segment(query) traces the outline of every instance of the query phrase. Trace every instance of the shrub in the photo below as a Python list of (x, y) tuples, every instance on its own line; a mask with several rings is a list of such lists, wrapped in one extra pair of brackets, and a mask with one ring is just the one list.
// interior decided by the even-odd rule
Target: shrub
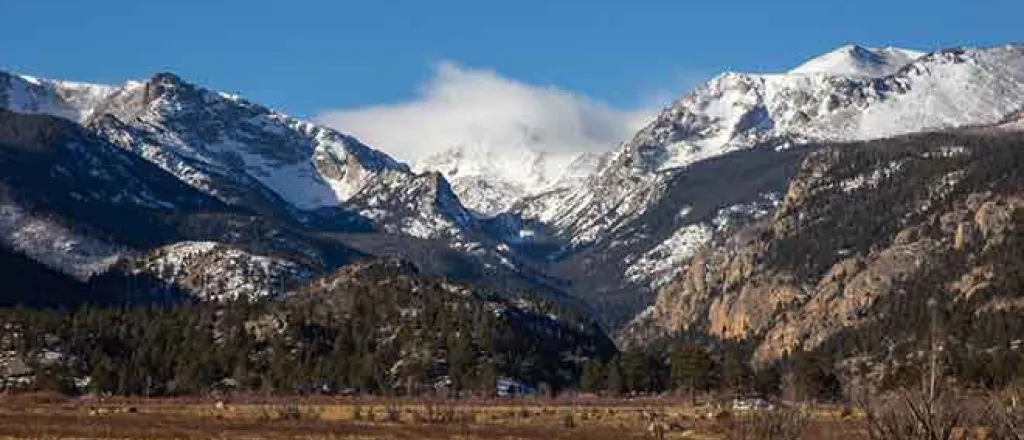
[(791, 440), (803, 438), (809, 425), (809, 416), (806, 412), (799, 409), (784, 408), (765, 411), (757, 411), (745, 416), (729, 418), (726, 425), (727, 431), (727, 439), (732, 440)]

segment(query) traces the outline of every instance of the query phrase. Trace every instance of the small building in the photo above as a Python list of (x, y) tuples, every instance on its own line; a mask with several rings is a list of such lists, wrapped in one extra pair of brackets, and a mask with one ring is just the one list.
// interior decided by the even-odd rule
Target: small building
[(732, 410), (741, 412), (750, 411), (764, 411), (773, 409), (773, 405), (765, 399), (758, 397), (753, 397), (749, 398), (738, 398), (733, 400), (732, 405)]
[(523, 382), (510, 378), (499, 378), (496, 383), (496, 394), (500, 397), (509, 397), (534, 395), (536, 390)]
[(26, 364), (22, 358), (15, 356), (4, 356), (0, 358), (0, 389), (23, 388), (30, 386), (34, 382), (35, 376), (33, 369)]

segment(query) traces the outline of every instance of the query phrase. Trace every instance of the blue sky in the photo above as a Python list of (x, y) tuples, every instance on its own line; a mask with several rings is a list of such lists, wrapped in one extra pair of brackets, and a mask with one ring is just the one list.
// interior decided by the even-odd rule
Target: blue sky
[(930, 49), (954, 45), (992, 45), (1024, 40), (1024, 0), (866, 0), (836, 1), (714, 0), (708, 1), (492, 0), (243, 0), (0, 0), (0, 68), (46, 77), (116, 84), (167, 69), (195, 82), (339, 128), (407, 161), (462, 143), (472, 142), (502, 145), (518, 142), (524, 131), (539, 133), (546, 143), (536, 149), (565, 152), (607, 150), (630, 135), (661, 107), (719, 71), (782, 71), (845, 43)]
[(401, 101), (412, 97), (440, 61), (453, 61), (467, 67), (492, 69), (506, 77), (537, 85), (553, 85), (619, 106), (630, 106), (667, 94), (680, 94), (697, 80), (722, 70), (783, 70), (803, 59), (847, 42), (929, 48), (958, 44), (985, 45), (1024, 40), (1024, 2), (1015, 0), (843, 1), (681, 1), (477, 0), (246, 1), (202, 0), (147, 1), (119, 0), (12, 0), (0, 2), (0, 67), (43, 76), (115, 83), (169, 69), (193, 80), (305, 116), (327, 110)]

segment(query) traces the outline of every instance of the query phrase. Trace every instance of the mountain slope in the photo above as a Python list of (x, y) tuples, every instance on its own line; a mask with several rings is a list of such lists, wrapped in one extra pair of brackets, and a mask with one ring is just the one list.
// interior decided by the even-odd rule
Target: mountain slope
[(377, 345), (377, 352), (395, 381), (415, 372), (446, 371), (446, 353), (457, 348), (451, 344), (452, 339), (469, 336), (472, 341), (472, 363), (489, 364), (504, 374), (534, 383), (544, 380), (555, 380), (550, 386), (561, 387), (569, 384), (583, 361), (590, 359), (608, 359), (616, 353), (614, 345), (593, 319), (548, 302), (525, 297), (511, 300), (460, 284), (423, 275), (412, 265), (397, 259), (382, 259), (355, 263), (318, 279), (286, 299), (286, 303), (299, 310), (308, 309), (313, 313), (312, 321), (342, 322), (348, 319), (374, 323), (370, 332), (357, 336), (365, 344)]
[(153, 250), (132, 262), (134, 272), (147, 273), (200, 299), (207, 300), (226, 300), (247, 299), (252, 300), (276, 297), (309, 282), (315, 271), (287, 258), (256, 255), (237, 248), (210, 241), (202, 242), (180, 242)]
[(0, 109), (0, 226), (5, 244), (83, 279), (110, 266), (131, 246), (160, 242), (174, 235), (173, 229), (164, 223), (162, 214), (172, 212), (182, 216), (207, 210), (227, 209), (224, 205), (193, 190), (172, 176), (94, 135), (73, 122), (46, 115), (23, 115)]
[[(44, 178), (50, 171), (42, 168), (25, 175), (11, 168), (10, 179), (38, 177), (41, 181), (11, 183), (32, 207), (16, 206), (4, 217), (11, 245), (84, 280), (110, 269), (146, 274), (198, 297), (275, 296), (300, 284), (312, 273), (329, 270), (359, 254), (394, 255), (395, 249), (415, 249), (420, 239), (433, 241), (417, 264), (434, 268), (433, 273), (498, 288), (509, 294), (530, 290), (583, 307), (501, 242), (508, 231), (495, 232), (463, 206), (444, 177), (437, 173), (414, 174), (405, 166), (345, 135), (297, 120), (237, 98), (194, 86), (171, 74), (159, 74), (145, 82), (129, 82), (122, 88), (113, 90), (88, 110), (84, 128), (53, 116), (68, 116), (55, 110), (51, 116), (36, 116), (88, 140), (88, 147), (45, 159), (40, 166), (71, 162), (76, 175), (67, 188), (50, 188)], [(147, 178), (172, 182), (175, 195), (190, 194), (207, 204), (196, 208), (161, 200), (148, 207), (139, 207), (148, 192), (136, 196), (120, 210), (98, 208), (124, 197), (113, 192), (151, 183)], [(108, 192), (93, 191), (86, 200), (76, 193), (99, 184), (107, 167), (120, 161), (128, 160), (151, 175), (144, 178), (118, 175)], [(63, 82), (38, 80), (34, 83), (10, 75), (56, 105), (64, 103)], [(49, 197), (66, 198), (67, 193), (82, 200), (55, 202), (60, 221), (42, 220), (34, 207)], [(32, 145), (51, 149), (62, 142), (41, 135)], [(429, 255), (456, 252), (461, 258), (433, 260)], [(336, 238), (336, 232), (367, 234), (365, 238)], [(203, 282), (209, 276), (223, 280), (225, 284)], [(353, 251), (347, 242), (356, 243), (364, 252)], [(102, 153), (113, 158), (87, 157)], [(216, 291), (228, 285), (230, 292)], [(249, 277), (252, 283), (237, 281)]]
[(0, 70), (0, 108), (26, 114), (48, 114), (79, 122), (83, 121), (89, 117), (96, 106), (110, 95), (116, 91), (116, 87), (66, 81), (57, 81), (12, 74)]
[[(682, 213), (687, 203), (667, 202), (675, 192), (687, 190), (679, 183), (692, 165), (720, 156), (758, 150), (789, 156), (792, 161), (782, 169), (793, 169), (801, 155), (787, 152), (796, 146), (828, 141), (844, 141), (879, 138), (929, 129), (995, 123), (1024, 102), (1024, 45), (980, 49), (953, 49), (923, 55), (885, 76), (842, 76), (834, 73), (722, 74), (667, 108), (632, 139), (622, 144), (586, 182), (575, 190), (556, 192), (526, 201), (513, 209), (525, 218), (543, 221), (571, 244), (558, 256), (561, 267), (585, 267), (592, 256), (606, 253), (626, 230), (636, 235), (629, 254), (617, 259), (634, 262), (658, 254), (683, 263), (685, 255), (713, 234), (691, 233), (705, 221), (674, 221), (673, 230), (664, 229), (665, 212)], [(785, 189), (785, 179), (774, 179), (775, 185), (749, 185), (750, 191), (716, 207), (727, 212), (745, 206), (763, 205), (749, 211), (754, 215), (771, 211), (771, 200), (778, 200)], [(629, 278), (625, 272), (617, 284), (625, 291), (635, 290), (642, 297), (649, 294), (644, 288), (664, 281), (653, 273), (646, 276)], [(722, 170), (723, 175), (742, 176), (743, 160), (736, 160), (737, 170)], [(588, 288), (574, 293), (591, 298)], [(680, 250), (662, 252), (666, 246)], [(639, 230), (627, 225), (644, 225)]]
[(768, 363), (796, 350), (839, 349), (839, 356), (852, 356), (857, 349), (871, 355), (884, 355), (895, 348), (912, 350), (930, 298), (934, 297), (959, 325), (971, 325), (962, 319), (981, 320), (1004, 311), (1019, 314), (1024, 250), (1024, 177), (1019, 169), (1024, 157), (1024, 132), (1003, 127), (912, 135), (849, 145), (831, 145), (810, 155), (790, 184), (784, 201), (770, 219), (764, 219), (719, 240), (695, 258), (684, 273), (660, 291), (656, 302), (621, 332), (621, 341), (628, 346), (689, 333), (754, 341), (754, 360)]
[[(349, 137), (325, 128), (297, 120), (236, 97), (215, 92), (192, 85), (171, 74), (164, 73), (156, 75), (145, 83), (130, 83), (97, 106), (91, 124), (127, 149), (134, 151), (182, 178), (198, 189), (209, 192), (228, 203), (238, 199), (239, 195), (209, 187), (208, 183), (235, 178), (250, 179), (268, 189), (297, 209), (308, 210), (337, 205), (351, 197), (374, 175), (386, 170), (408, 170), (405, 166)], [(131, 129), (130, 136), (124, 137), (111, 132), (120, 128), (105, 115), (112, 116)]]
[(417, 169), (440, 172), (449, 179), (456, 193), (467, 207), (484, 216), (491, 216), (504, 212), (521, 199), (553, 190), (572, 188), (580, 183), (580, 177), (593, 173), (600, 155), (594, 153), (554, 154), (536, 151), (529, 146), (522, 146), (521, 142), (507, 141), (512, 144), (465, 146), (456, 147), (427, 157), (415, 164)]
[(353, 138), (324, 127), (301, 121), (234, 96), (208, 90), (186, 82), (171, 74), (156, 74), (146, 83), (130, 83), (110, 96), (95, 108), (87, 125), (122, 147), (151, 161), (195, 188), (232, 205), (243, 206), (274, 218), (290, 218), (312, 229), (367, 232), (369, 222), (378, 230), (424, 238), (464, 237), (474, 234), (475, 221), (443, 178), (435, 174), (415, 174), (405, 165)]
[(583, 188), (562, 200), (561, 208), (544, 214), (544, 218), (565, 229), (572, 235), (588, 240), (605, 229), (593, 221), (612, 207), (628, 202), (627, 194), (657, 178), (657, 172), (671, 170), (728, 152), (760, 146), (779, 147), (810, 141), (871, 139), (937, 128), (993, 123), (1018, 108), (1024, 97), (1024, 46), (1007, 46), (989, 49), (951, 50), (928, 54), (901, 68), (897, 73), (879, 78), (869, 78), (791, 74), (760, 75), (731, 73), (722, 74), (669, 107), (632, 139), (624, 144)]
[[(116, 88), (0, 74), (0, 106), (22, 113), (48, 113), (55, 132), (88, 138), (84, 149), (45, 133), (20, 148), (53, 149), (33, 163), (23, 151), (9, 157), (0, 181), (12, 189), (10, 207), (0, 212), (7, 245), (84, 280), (108, 269), (139, 272), (195, 292), (206, 262), (216, 269), (262, 280), (230, 295), (278, 296), (286, 288), (267, 286), (283, 279), (302, 279), (332, 270), (362, 255), (409, 257), (428, 272), (495, 290), (513, 297), (527, 289), (582, 310), (596, 310), (610, 326), (624, 324), (653, 300), (655, 291), (680, 274), (706, 243), (744, 224), (758, 221), (776, 210), (802, 161), (822, 144), (882, 138), (923, 130), (995, 123), (1024, 103), (1024, 46), (948, 50), (931, 53), (847, 46), (816, 58), (790, 72), (778, 74), (723, 73), (669, 106), (655, 119), (611, 154), (545, 155), (528, 148), (539, 140), (527, 130), (510, 134), (520, 147), (505, 151), (465, 144), (415, 165), (440, 170), (420, 173), (338, 131), (308, 123), (234, 96), (203, 88), (166, 72)], [(268, 268), (245, 275), (249, 264)], [(59, 249), (77, 249), (64, 257)]]
[[(135, 259), (145, 259), (146, 251), (185, 240), (216, 240), (238, 249), (232, 255), (250, 262), (269, 261), (258, 255), (271, 254), (287, 257), (289, 261), (269, 265), (329, 267), (343, 263), (359, 253), (336, 242), (328, 243), (290, 229), (286, 225), (225, 204), (196, 190), (147, 161), (110, 143), (79, 125), (65, 119), (46, 115), (25, 115), (0, 109), (0, 246), (23, 255), (85, 283), (117, 272), (139, 278), (153, 278), (164, 273), (148, 267), (129, 269)], [(169, 277), (163, 290), (196, 294), (202, 293)], [(247, 277), (256, 269), (246, 263), (232, 267), (236, 277)], [(249, 287), (259, 290), (263, 284), (276, 284), (253, 279)], [(181, 245), (164, 252), (169, 259)], [(220, 271), (220, 277), (227, 279), (230, 271)], [(154, 279), (146, 282), (157, 287), (161, 283)]]
[(68, 275), (54, 270), (36, 260), (0, 245), (0, 275), (4, 281), (4, 288), (0, 298), (0, 306), (53, 307), (70, 307), (86, 302), (102, 302), (110, 299), (98, 291)]
[[(0, 311), (5, 331), (2, 346), (5, 361), (26, 365), (19, 370), (40, 371), (39, 353), (47, 353), (45, 366), (61, 372), (61, 380), (87, 376), (96, 392), (160, 396), (200, 395), (229, 387), (240, 393), (263, 391), (278, 395), (362, 393), (434, 396), (442, 386), (450, 386), (453, 392), (474, 391), (493, 392), (498, 378), (510, 377), (535, 387), (544, 384), (556, 391), (574, 386), (585, 361), (608, 361), (617, 354), (614, 345), (593, 321), (542, 301), (504, 300), (482, 291), (442, 279), (424, 276), (403, 261), (387, 259), (358, 262), (319, 277), (302, 289), (275, 301), (233, 301), (226, 304), (188, 303), (170, 307), (131, 306), (29, 311), (8, 308)], [(146, 360), (134, 366), (128, 358), (136, 357), (145, 352)], [(0, 262), (9, 263), (7, 257), (0, 248)]]

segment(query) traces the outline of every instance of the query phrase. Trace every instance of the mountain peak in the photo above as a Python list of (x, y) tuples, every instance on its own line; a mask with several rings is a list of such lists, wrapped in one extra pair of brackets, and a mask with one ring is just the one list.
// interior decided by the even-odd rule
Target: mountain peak
[(855, 44), (848, 44), (811, 59), (789, 72), (795, 74), (824, 74), (842, 76), (873, 77), (885, 76), (895, 72), (924, 54), (918, 51), (893, 47), (879, 48), (873, 48)]
[(153, 84), (183, 85), (188, 85), (182, 78), (171, 72), (164, 71), (166, 72), (158, 72), (154, 74), (151, 78), (149, 82)]
[(190, 95), (195, 95), (194, 98), (198, 98), (199, 94), (195, 93), (196, 87), (173, 73), (169, 72), (158, 72), (151, 77), (145, 84), (143, 102), (148, 105), (151, 102), (164, 96), (179, 96), (179, 98)]

